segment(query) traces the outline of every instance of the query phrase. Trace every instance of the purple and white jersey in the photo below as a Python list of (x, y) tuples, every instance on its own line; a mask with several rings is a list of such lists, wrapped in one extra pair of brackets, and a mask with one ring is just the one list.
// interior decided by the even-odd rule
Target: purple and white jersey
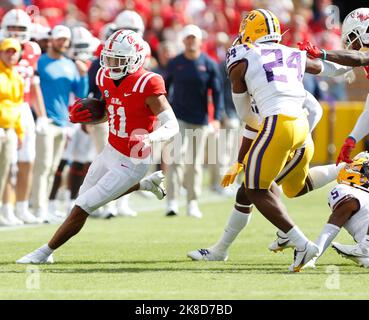
[(342, 204), (346, 201), (353, 199), (357, 199), (360, 205), (360, 209), (347, 221), (343, 227), (346, 229), (355, 240), (356, 242), (360, 242), (365, 236), (367, 232), (369, 223), (369, 193), (359, 189), (343, 184), (338, 184), (329, 192), (328, 197), (328, 204), (332, 211), (333, 211)]
[(227, 53), (227, 67), (229, 71), (238, 61), (248, 60), (248, 67), (245, 75), (245, 79), (249, 94), (255, 100), (258, 107), (260, 116), (263, 118), (273, 115), (282, 114), (289, 116), (298, 117), (303, 114), (302, 107), (306, 95), (302, 81), (304, 75), (306, 63), (306, 52), (275, 43), (263, 43), (261, 44), (243, 44), (234, 46), (229, 49)]

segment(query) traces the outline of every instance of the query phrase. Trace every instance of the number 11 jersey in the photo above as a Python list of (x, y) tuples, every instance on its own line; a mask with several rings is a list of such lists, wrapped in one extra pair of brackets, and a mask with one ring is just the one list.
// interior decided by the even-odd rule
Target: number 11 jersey
[(153, 128), (156, 117), (145, 102), (147, 97), (157, 95), (166, 94), (164, 80), (160, 75), (141, 68), (136, 72), (128, 75), (120, 81), (118, 87), (113, 80), (105, 76), (105, 72), (101, 67), (96, 74), (96, 83), (102, 95), (106, 102), (106, 107), (108, 115), (109, 127), (109, 136), (108, 140), (110, 145), (123, 154), (129, 157), (136, 157), (131, 151), (129, 147), (129, 137), (133, 134), (147, 134), (153, 131)]
[(298, 117), (303, 114), (302, 107), (306, 95), (302, 81), (304, 75), (306, 63), (306, 52), (275, 43), (269, 42), (270, 43), (250, 44), (242, 44), (231, 47), (227, 53), (227, 64), (228, 72), (240, 61), (247, 60), (248, 64), (247, 70), (245, 74), (245, 80), (250, 97), (254, 98), (259, 109), (260, 115), (263, 118), (273, 115), (282, 114), (294, 117)]

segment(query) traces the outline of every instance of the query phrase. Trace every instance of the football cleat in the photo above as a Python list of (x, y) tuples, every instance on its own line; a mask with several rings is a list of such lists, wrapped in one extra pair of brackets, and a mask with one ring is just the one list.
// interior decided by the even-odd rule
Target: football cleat
[(140, 185), (143, 185), (145, 190), (152, 192), (157, 198), (158, 200), (162, 200), (166, 195), (164, 180), (165, 176), (161, 170), (153, 173), (140, 181)]
[(203, 215), (199, 208), (196, 200), (191, 200), (188, 204), (187, 210), (187, 214), (189, 217), (193, 217), (199, 219), (200, 219), (204, 216)]
[(274, 252), (276, 253), (284, 250), (288, 248), (294, 248), (295, 246), (290, 239), (286, 237), (283, 237), (277, 232), (276, 231), (277, 239), (272, 242), (268, 247), (269, 250)]
[(363, 247), (358, 244), (354, 245), (344, 245), (334, 242), (333, 241), (332, 246), (337, 252), (339, 254), (343, 257), (351, 260), (355, 262), (360, 266), (362, 266), (366, 268), (369, 267), (369, 251), (368, 249)]
[(201, 260), (206, 261), (227, 261), (228, 257), (227, 253), (216, 252), (216, 251), (209, 248), (210, 249), (200, 249), (193, 251), (191, 251), (187, 253), (187, 257), (191, 258), (192, 260), (201, 261)]
[(30, 213), (28, 209), (26, 210), (18, 211), (17, 210), (15, 214), (17, 218), (21, 220), (26, 224), (34, 224), (38, 222), (38, 219)]
[(16, 261), (17, 264), (50, 264), (54, 263), (53, 255), (52, 254), (48, 255), (44, 253), (41, 249), (38, 249), (30, 253)]
[(319, 250), (318, 246), (314, 243), (310, 241), (306, 242), (304, 250), (299, 250), (295, 249), (294, 252), (294, 263), (290, 266), (289, 270), (293, 272), (300, 272), (301, 269), (310, 262), (313, 258), (318, 257), (319, 251)]

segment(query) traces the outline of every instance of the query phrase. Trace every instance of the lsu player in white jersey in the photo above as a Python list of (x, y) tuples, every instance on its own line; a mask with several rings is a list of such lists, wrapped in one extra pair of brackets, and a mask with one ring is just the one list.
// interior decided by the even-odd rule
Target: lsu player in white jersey
[[(337, 178), (338, 184), (329, 192), (328, 199), (328, 203), (332, 211), (332, 213), (316, 241), (319, 248), (319, 256), (321, 256), (331, 243), (333, 248), (340, 254), (345, 257), (354, 261), (361, 266), (369, 267), (369, 256), (365, 250), (365, 245), (360, 249), (360, 243), (366, 242), (369, 222), (369, 152), (362, 152), (353, 158), (351, 163), (345, 165), (340, 171)], [(358, 244), (359, 250), (352, 252), (347, 249), (354, 246), (347, 246), (332, 242), (342, 228), (343, 226)]]
[[(348, 14), (344, 20), (342, 27), (342, 39), (347, 50), (338, 50), (328, 51), (320, 49), (308, 42), (301, 43), (300, 48), (307, 51), (310, 56), (334, 62), (343, 65), (355, 67), (363, 66), (369, 79), (369, 8), (359, 8)], [(356, 142), (361, 140), (365, 136), (369, 134), (369, 95), (368, 95), (364, 109), (357, 121), (354, 128), (343, 144), (341, 148), (337, 163), (341, 161), (350, 162), (350, 153), (355, 148)], [(337, 244), (335, 246), (337, 250), (338, 247), (342, 254), (358, 259), (369, 258), (369, 227), (366, 235), (361, 242), (354, 246), (348, 246)]]
[[(302, 147), (306, 140), (309, 132), (309, 126), (307, 118), (302, 108), (306, 95), (302, 82), (305, 69), (311, 73), (320, 73), (322, 68), (319, 62), (307, 59), (305, 53), (279, 44), (281, 37), (279, 21), (275, 15), (269, 11), (260, 9), (251, 11), (241, 22), (239, 38), (240, 44), (230, 48), (228, 52), (227, 66), (234, 96), (234, 103), (244, 107), (248, 94), (255, 100), (263, 123), (243, 162), (245, 166), (245, 191), (248, 198), (267, 219), (286, 234), (296, 247), (292, 271), (297, 272), (310, 260), (318, 254), (318, 248), (313, 242), (309, 241), (300, 229), (293, 223), (280, 199), (270, 189), (273, 182), (283, 170), (291, 153)], [(290, 174), (295, 173), (293, 167)]]

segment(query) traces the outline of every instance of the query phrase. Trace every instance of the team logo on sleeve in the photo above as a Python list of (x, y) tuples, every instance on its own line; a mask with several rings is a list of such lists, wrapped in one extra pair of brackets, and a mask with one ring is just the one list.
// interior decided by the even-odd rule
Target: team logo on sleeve
[(109, 96), (109, 91), (108, 90), (104, 90), (104, 94), (105, 98), (108, 98)]

